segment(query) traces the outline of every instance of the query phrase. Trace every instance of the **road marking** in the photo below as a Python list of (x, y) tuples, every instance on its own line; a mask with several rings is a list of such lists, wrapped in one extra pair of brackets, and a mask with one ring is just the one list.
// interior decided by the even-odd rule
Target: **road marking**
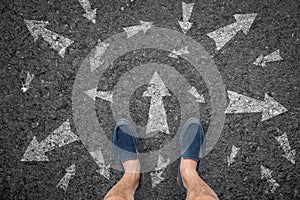
[(286, 155), (281, 155), (293, 164), (295, 164), (296, 150), (292, 150), (288, 140), (287, 134), (285, 132), (283, 135), (276, 137), (275, 138), (280, 145), (283, 150), (284, 150), (285, 154)]
[(85, 12), (86, 13), (82, 15), (85, 17), (86, 17), (86, 18), (94, 23), (96, 23), (96, 14), (97, 8), (93, 10), (92, 10), (89, 0), (78, 0), (80, 4), (83, 8)]
[(194, 5), (194, 3), (187, 4), (184, 2), (182, 2), (182, 11), (183, 21), (178, 21), (179, 24), (181, 28), (183, 33), (186, 34), (189, 30), (192, 27), (193, 23), (189, 22), (193, 9)]
[(277, 102), (271, 97), (267, 94), (265, 94), (265, 98), (264, 101), (257, 100), (231, 91), (227, 91), (230, 101), (228, 106), (226, 109), (225, 113), (229, 114), (240, 113), (262, 113), (262, 120), (260, 121), (264, 121), (283, 113), (288, 111), (287, 109)]
[(92, 56), (90, 60), (91, 71), (93, 71), (98, 68), (101, 63), (102, 65), (104, 61), (101, 59), (106, 50), (109, 46), (109, 43), (101, 42), (100, 38), (98, 41), (98, 46), (97, 44), (95, 52)]
[(155, 172), (152, 172), (150, 173), (152, 182), (152, 188), (156, 187), (161, 181), (165, 180), (165, 179), (162, 175), (167, 167), (170, 163), (171, 160), (169, 158), (165, 159), (161, 156), (163, 155), (159, 155), (158, 159), (157, 166), (155, 169)]
[(178, 56), (185, 55), (191, 53), (188, 51), (188, 47), (186, 46), (178, 50), (175, 49), (168, 55), (169, 57), (178, 58)]
[(148, 29), (152, 27), (153, 22), (150, 22), (140, 21), (141, 25), (137, 25), (129, 27), (123, 28), (124, 30), (127, 34), (127, 38), (129, 38), (133, 36), (141, 31), (144, 31), (142, 32), (146, 33)]
[(265, 67), (266, 65), (266, 63), (280, 61), (284, 59), (280, 56), (280, 51), (279, 49), (266, 56), (262, 56), (264, 55), (262, 54), (252, 63), (255, 65)]
[(71, 131), (70, 124), (69, 120), (67, 120), (59, 127), (55, 130), (45, 139), (39, 143), (36, 138), (35, 136), (27, 148), (21, 160), (22, 161), (49, 161), (49, 159), (45, 154), (45, 153), (66, 145), (76, 141), (79, 140), (78, 136), (77, 136)]
[(65, 52), (67, 47), (68, 47), (75, 42), (72, 40), (62, 36), (49, 30), (44, 27), (50, 23), (46, 21), (28, 20), (24, 20), (29, 31), (34, 39), (34, 42), (36, 42), (40, 35), (41, 37), (50, 44), (51, 48), (58, 52), (59, 55), (63, 58), (64, 58)]
[(110, 102), (113, 103), (113, 92), (107, 91), (109, 92), (103, 91), (97, 91), (97, 88), (92, 89), (87, 91), (85, 91), (85, 95), (86, 94), (91, 97), (95, 102), (96, 98), (97, 97)]
[(151, 102), (149, 112), (149, 116), (148, 123), (146, 129), (146, 134), (148, 134), (157, 131), (161, 131), (166, 133), (169, 134), (169, 130), (167, 122), (167, 117), (165, 109), (163, 103), (163, 97), (166, 96), (171, 96), (168, 90), (163, 82), (159, 76), (157, 72), (155, 72), (151, 80), (147, 89), (148, 90), (143, 93), (143, 97), (151, 97)]
[(23, 93), (24, 93), (29, 90), (31, 81), (32, 81), (35, 75), (33, 74), (29, 74), (31, 73), (27, 72), (27, 76), (24, 84), (23, 82), (22, 85), (21, 89)]
[(100, 169), (96, 171), (103, 176), (108, 180), (109, 180), (110, 176), (110, 165), (105, 165), (105, 161), (103, 155), (101, 151), (101, 149), (99, 149), (93, 152), (90, 152), (91, 156), (92, 156), (99, 167)]
[(235, 158), (237, 154), (240, 149), (241, 148), (239, 148), (234, 145), (232, 147), (232, 151), (229, 157), (228, 155), (227, 158), (228, 166), (229, 166), (234, 163), (235, 159)]
[(75, 176), (76, 169), (76, 165), (74, 164), (71, 165), (71, 166), (66, 169), (66, 173), (56, 186), (56, 187), (61, 188), (65, 191), (67, 190), (70, 180)]
[(253, 14), (235, 14), (234, 17), (236, 21), (237, 22), (228, 25), (224, 27), (218, 29), (212, 32), (207, 34), (207, 35), (215, 41), (216, 45), (216, 51), (218, 51), (236, 35), (241, 30), (247, 35), (249, 30), (253, 23), (257, 15), (256, 13), (251, 13)]
[(262, 165), (261, 166), (261, 179), (263, 180), (267, 180), (268, 184), (269, 183), (270, 190), (273, 194), (274, 193), (276, 189), (280, 186), (272, 176), (271, 174), (274, 172)]
[(189, 90), (188, 91), (189, 93), (196, 98), (196, 102), (203, 103), (205, 103), (205, 99), (203, 94), (200, 95), (195, 87), (193, 87)]

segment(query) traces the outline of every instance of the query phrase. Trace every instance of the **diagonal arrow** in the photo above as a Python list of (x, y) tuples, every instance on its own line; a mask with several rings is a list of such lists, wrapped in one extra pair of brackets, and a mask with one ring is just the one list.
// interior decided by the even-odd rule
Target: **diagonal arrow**
[(261, 166), (261, 179), (263, 179), (267, 180), (268, 184), (269, 183), (270, 190), (273, 194), (274, 193), (276, 189), (280, 186), (272, 176), (273, 171), (272, 171), (264, 166), (262, 164)]
[(61, 188), (65, 191), (66, 191), (70, 181), (75, 175), (76, 170), (76, 166), (77, 165), (73, 164), (71, 166), (66, 169), (66, 173), (56, 186), (57, 187)]
[(150, 22), (140, 21), (141, 25), (139, 25), (123, 28), (127, 35), (127, 38), (129, 38), (133, 36), (141, 31), (144, 31), (142, 32), (146, 33), (148, 29), (152, 27), (153, 22)]
[(164, 172), (166, 168), (170, 163), (171, 160), (169, 158), (165, 159), (161, 156), (163, 155), (159, 155), (159, 156), (156, 169), (155, 168), (155, 172), (152, 172), (150, 173), (152, 182), (152, 188), (156, 187), (159, 183), (165, 179), (162, 175)]
[(265, 67), (266, 65), (266, 63), (280, 61), (284, 59), (280, 56), (280, 51), (279, 49), (266, 56), (262, 56), (264, 55), (262, 54), (258, 57), (257, 58), (253, 63), (255, 65)]
[(31, 73), (27, 72), (27, 76), (24, 84), (23, 82), (22, 85), (21, 89), (24, 94), (28, 89), (29, 91), (31, 81), (32, 81), (35, 75), (33, 74), (29, 74)]
[(182, 2), (182, 9), (183, 21), (178, 21), (179, 24), (181, 28), (183, 33), (186, 34), (191, 27), (192, 27), (193, 23), (189, 22), (193, 9), (194, 5), (194, 3), (188, 4), (187, 4), (184, 2)]
[(170, 96), (170, 94), (168, 90), (159, 76), (157, 72), (155, 72), (151, 80), (147, 89), (143, 94), (143, 97), (151, 97), (151, 101), (148, 121), (146, 129), (146, 134), (148, 134), (157, 131), (161, 131), (166, 133), (169, 134), (169, 130), (167, 122), (167, 117), (165, 109), (163, 103), (163, 97), (166, 96)]
[(84, 93), (86, 94), (92, 98), (94, 100), (96, 100), (96, 96), (97, 97), (110, 102), (113, 103), (113, 93), (111, 92), (101, 91), (97, 91), (97, 88), (96, 88), (89, 90)]
[(100, 169), (96, 171), (107, 179), (109, 180), (110, 176), (110, 165), (105, 165), (105, 163), (103, 155), (101, 149), (99, 149), (93, 152), (90, 152), (91, 156), (92, 156), (99, 167)]
[(190, 53), (188, 50), (188, 46), (186, 46), (178, 50), (174, 49), (168, 56), (174, 58), (178, 58), (178, 56), (185, 55)]
[(264, 101), (257, 100), (231, 91), (227, 91), (228, 93), (229, 99), (230, 101), (228, 106), (226, 109), (225, 113), (229, 114), (240, 113), (262, 113), (262, 121), (264, 121), (276, 116), (285, 112), (287, 112), (287, 109), (277, 102), (271, 97), (267, 94), (265, 94), (265, 98)]
[(189, 91), (188, 89), (188, 93), (189, 93), (196, 98), (196, 102), (203, 103), (205, 103), (205, 99), (203, 94), (200, 95), (195, 87), (192, 87)]
[(91, 71), (93, 71), (99, 67), (99, 65), (103, 64), (105, 62), (102, 59), (102, 57), (105, 52), (109, 46), (110, 45), (109, 43), (101, 42), (100, 38), (98, 41), (98, 45), (97, 45), (94, 53), (90, 58)]
[(89, 0), (78, 0), (80, 4), (83, 8), (85, 10), (85, 14), (83, 14), (83, 16), (94, 23), (96, 23), (96, 14), (97, 8), (93, 10), (92, 10)]
[(227, 156), (228, 166), (229, 166), (234, 163), (235, 159), (235, 158), (237, 154), (240, 149), (241, 148), (239, 148), (234, 145), (232, 147), (232, 151), (230, 155), (231, 156)]
[(43, 39), (48, 42), (52, 49), (59, 52), (57, 53), (63, 58), (65, 54), (66, 48), (70, 46), (70, 45), (74, 43), (74, 41), (62, 36), (47, 29), (44, 27), (50, 22), (44, 21), (28, 20), (24, 20), (27, 27), (33, 38), (34, 38), (34, 42), (36, 42), (40, 35)]
[(207, 34), (207, 35), (215, 41), (216, 45), (216, 51), (218, 51), (236, 35), (241, 30), (247, 35), (249, 30), (253, 23), (257, 15), (256, 13), (251, 13), (253, 14), (235, 14), (234, 17), (236, 21), (237, 22), (228, 25), (224, 27), (218, 29), (212, 32)]
[(283, 135), (276, 137), (275, 138), (282, 148), (284, 150), (285, 154), (285, 155), (282, 156), (285, 158), (293, 164), (295, 164), (296, 150), (292, 150), (288, 140), (287, 134), (285, 132)]
[(71, 131), (70, 124), (69, 120), (65, 122), (48, 136), (48, 137), (39, 143), (36, 139), (36, 137), (35, 136), (29, 145), (22, 158), (21, 161), (49, 161), (48, 157), (44, 154), (55, 149), (76, 141), (79, 140), (78, 136), (77, 136)]

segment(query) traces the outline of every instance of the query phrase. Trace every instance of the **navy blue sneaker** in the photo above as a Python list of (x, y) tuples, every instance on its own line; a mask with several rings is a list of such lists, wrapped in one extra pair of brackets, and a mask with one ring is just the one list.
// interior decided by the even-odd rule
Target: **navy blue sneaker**
[(182, 129), (181, 147), (182, 151), (181, 152), (181, 156), (179, 160), (178, 171), (178, 176), (177, 178), (178, 184), (182, 190), (186, 191), (186, 189), (184, 186), (180, 171), (180, 163), (182, 158), (188, 158), (196, 161), (197, 163), (197, 172), (200, 168), (201, 162), (205, 152), (205, 136), (203, 128), (201, 123), (199, 119), (195, 118), (190, 118), (184, 125)]
[[(126, 120), (122, 119), (116, 123), (114, 130), (113, 139), (113, 145), (114, 143), (113, 150), (115, 155), (118, 159), (122, 168), (122, 172), (124, 173), (124, 168), (122, 163), (129, 160), (135, 160), (139, 159), (138, 153), (137, 148), (138, 150), (138, 143), (136, 134), (132, 125)], [(144, 173), (140, 172), (139, 184), (138, 185), (137, 190), (140, 189), (143, 184), (143, 174)], [(142, 167), (141, 170), (142, 172)]]

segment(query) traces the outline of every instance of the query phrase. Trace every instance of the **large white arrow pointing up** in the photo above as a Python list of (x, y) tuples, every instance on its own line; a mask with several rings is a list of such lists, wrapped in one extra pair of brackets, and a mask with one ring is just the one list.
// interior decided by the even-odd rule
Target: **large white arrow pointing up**
[(236, 113), (262, 113), (262, 121), (269, 119), (287, 111), (287, 109), (277, 102), (271, 97), (267, 94), (265, 94), (265, 98), (264, 101), (257, 100), (231, 91), (227, 91), (230, 101), (225, 113), (231, 114)]
[(83, 14), (84, 18), (85, 16), (86, 18), (94, 23), (96, 23), (96, 13), (97, 9), (92, 10), (89, 0), (78, 0), (81, 5), (85, 11), (85, 14)]
[(257, 15), (258, 14), (254, 13), (252, 14), (235, 14), (234, 17), (236, 20), (236, 22), (226, 26), (218, 29), (212, 32), (207, 34), (210, 37), (215, 41), (216, 45), (216, 51), (218, 51), (228, 42), (241, 30), (247, 35), (249, 30), (255, 19)]
[(123, 28), (124, 30), (127, 34), (127, 38), (129, 38), (133, 36), (141, 31), (144, 31), (142, 32), (146, 33), (148, 29), (152, 27), (153, 22), (150, 22), (140, 21), (141, 25), (139, 25)]
[(184, 2), (182, 2), (182, 9), (183, 21), (178, 21), (179, 24), (184, 34), (186, 34), (188, 30), (192, 27), (193, 23), (189, 22), (193, 9), (194, 5), (194, 3), (188, 4), (187, 4)]
[(35, 42), (36, 42), (40, 35), (42, 38), (50, 44), (51, 48), (58, 52), (58, 54), (62, 57), (64, 57), (65, 53), (67, 47), (74, 43), (74, 41), (62, 36), (47, 29), (44, 27), (50, 22), (44, 21), (28, 20), (24, 20), (29, 31), (33, 37)]
[(25, 152), (21, 161), (49, 161), (48, 157), (44, 153), (54, 150), (56, 148), (61, 147), (68, 144), (76, 141), (79, 140), (78, 136), (77, 136), (71, 131), (70, 124), (69, 120), (68, 120), (65, 122), (48, 136), (48, 137), (41, 142), (39, 143), (36, 139), (36, 137), (34, 137), (30, 144)]
[(167, 117), (165, 109), (163, 103), (163, 97), (166, 96), (170, 96), (170, 94), (168, 90), (163, 82), (159, 76), (157, 72), (155, 72), (151, 80), (147, 89), (148, 90), (144, 92), (143, 97), (151, 97), (151, 102), (149, 112), (149, 116), (148, 123), (146, 129), (146, 134), (148, 134), (157, 131), (161, 131), (166, 133), (169, 134), (169, 130), (167, 122)]
[(292, 150), (288, 140), (287, 134), (285, 132), (283, 135), (276, 137), (275, 138), (282, 148), (284, 150), (285, 154), (284, 156), (283, 154), (283, 157), (290, 161), (293, 164), (295, 164), (296, 150)]

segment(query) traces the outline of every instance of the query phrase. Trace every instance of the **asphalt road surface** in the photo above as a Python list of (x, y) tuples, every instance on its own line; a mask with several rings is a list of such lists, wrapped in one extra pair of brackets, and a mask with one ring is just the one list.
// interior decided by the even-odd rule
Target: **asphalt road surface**
[[(116, 114), (112, 107), (122, 104), (123, 99), (112, 91), (126, 92), (135, 87), (128, 97), (128, 113), (133, 123), (148, 130), (140, 139), (139, 151), (144, 153), (158, 151), (175, 137), (184, 118), (181, 111), (188, 105), (181, 102), (180, 92), (188, 96), (184, 88), (194, 87), (196, 91), (190, 98), (197, 99), (195, 112), (204, 124), (207, 133), (213, 118), (213, 97), (206, 79), (185, 56), (194, 55), (191, 49), (171, 53), (171, 49), (159, 49), (147, 46), (145, 38), (162, 28), (173, 33), (157, 36), (151, 45), (173, 45), (172, 40), (184, 43), (181, 36), (202, 46), (204, 54), (197, 54), (197, 59), (207, 59), (214, 63), (224, 85), (223, 91), (226, 96), (226, 118), (212, 149), (205, 157), (199, 174), (216, 192), (220, 199), (282, 199), (287, 200), (300, 199), (300, 169), (299, 164), (300, 138), (300, 70), (299, 49), (300, 43), (299, 0), (271, 0), (263, 1), (217, 0), (213, 1), (187, 0), (183, 6), (182, 1), (168, 0), (81, 0), (45, 0), (25, 1), (0, 1), (1, 20), (0, 25), (1, 132), (0, 139), (0, 199), (102, 199), (110, 188), (120, 179), (121, 173), (109, 165), (109, 155), (103, 149), (103, 159), (96, 161), (90, 150), (91, 138), (80, 132), (74, 108), (74, 86), (85, 64), (84, 59), (92, 57), (97, 62), (94, 70), (96, 93), (80, 96), (94, 105), (97, 123), (110, 142)], [(145, 186), (136, 193), (136, 199), (185, 199), (185, 194), (177, 187), (176, 178), (178, 162), (163, 155), (161, 163), (156, 162), (161, 173), (155, 175), (155, 170), (145, 172)], [(118, 40), (112, 37), (118, 34), (129, 41), (139, 38), (137, 45), (144, 47), (116, 56), (114, 60), (107, 62), (97, 58), (123, 49), (111, 46)], [(192, 26), (184, 34), (178, 21), (191, 22)], [(152, 76), (153, 84), (129, 85), (144, 79), (149, 82)], [(100, 133), (96, 133), (95, 139), (103, 148), (111, 143), (97, 140)], [(109, 65), (101, 75), (97, 74), (102, 63)], [(25, 153), (30, 146), (38, 153), (31, 156)], [(234, 14), (253, 14), (242, 19)], [(151, 28), (139, 22), (152, 22)], [(149, 67), (146, 63), (156, 63), (158, 67)], [(211, 76), (209, 82), (213, 85), (216, 76)], [(153, 75), (156, 70), (162, 82)], [(172, 77), (182, 77), (171, 83)], [(110, 44), (106, 52), (105, 41)], [(90, 81), (88, 75), (81, 80)], [(157, 183), (152, 176), (159, 176)], [(151, 94), (151, 88), (159, 93)], [(82, 82), (83, 88), (91, 90)], [(170, 41), (159, 41), (165, 37)], [(93, 16), (84, 13), (92, 13), (97, 9)]]

